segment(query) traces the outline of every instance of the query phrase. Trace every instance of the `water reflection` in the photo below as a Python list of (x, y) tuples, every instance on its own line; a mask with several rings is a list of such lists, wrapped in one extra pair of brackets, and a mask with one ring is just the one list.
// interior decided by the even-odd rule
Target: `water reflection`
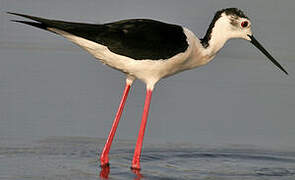
[[(108, 180), (109, 178), (110, 171), (110, 167), (108, 166), (103, 166), (102, 168), (101, 166), (100, 175), (100, 179), (103, 180)], [(141, 171), (136, 169), (131, 169), (131, 172), (136, 175), (134, 179), (134, 180), (138, 180), (142, 179), (143, 175), (139, 172)]]
[[(142, 157), (142, 162), (143, 168), (141, 171), (135, 170), (130, 170), (131, 154), (133, 150), (129, 141), (122, 141), (114, 146), (112, 153), (112, 167), (107, 166), (100, 169), (98, 165), (99, 161), (96, 159), (98, 147), (103, 147), (104, 143), (103, 139), (83, 137), (52, 137), (32, 142), (22, 139), (0, 138), (0, 178), (7, 177), (4, 179), (29, 179), (40, 179), (41, 176), (45, 180), (58, 179), (62, 180), (71, 179), (78, 179), (89, 180), (98, 179), (105, 180), (112, 179), (157, 180), (168, 179), (172, 180), (205, 179), (217, 180), (222, 179), (240, 179), (255, 180), (268, 178), (268, 180), (289, 179), (295, 179), (295, 152), (291, 151), (277, 151), (251, 147), (252, 146), (222, 147), (216, 147), (196, 146), (181, 144), (173, 144), (154, 145), (150, 144), (145, 148), (145, 152)], [(19, 171), (23, 169), (26, 171)]]
[(108, 166), (103, 166), (105, 167), (101, 167), (100, 176), (101, 179), (108, 179), (110, 172), (110, 167)]
[(131, 170), (136, 176), (137, 177), (133, 179), (135, 180), (139, 180), (143, 177), (141, 173), (140, 174), (140, 170), (135, 169), (131, 169)]

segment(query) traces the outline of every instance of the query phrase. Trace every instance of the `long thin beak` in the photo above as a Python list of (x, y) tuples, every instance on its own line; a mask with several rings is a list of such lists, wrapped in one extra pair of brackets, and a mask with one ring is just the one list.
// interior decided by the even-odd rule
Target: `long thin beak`
[(248, 35), (251, 40), (250, 42), (256, 47), (265, 55), (267, 56), (270, 61), (271, 61), (280, 69), (287, 75), (288, 75), (288, 72), (274, 59), (262, 45), (255, 39), (253, 35)]

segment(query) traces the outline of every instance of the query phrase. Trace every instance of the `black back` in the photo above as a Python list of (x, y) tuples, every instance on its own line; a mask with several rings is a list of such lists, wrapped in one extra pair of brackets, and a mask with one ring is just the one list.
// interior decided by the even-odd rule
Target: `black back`
[(187, 38), (181, 26), (169, 24), (153, 20), (145, 19), (135, 19), (125, 20), (104, 24), (93, 24), (77, 23), (45, 19), (21, 14), (11, 13), (12, 14), (28, 18), (38, 22), (16, 21), (34, 26), (39, 28), (46, 29), (50, 27), (62, 30), (72, 34), (106, 46), (114, 53), (126, 56), (138, 60), (149, 59), (154, 60), (163, 59), (167, 59), (177, 54), (185, 51), (188, 47)]

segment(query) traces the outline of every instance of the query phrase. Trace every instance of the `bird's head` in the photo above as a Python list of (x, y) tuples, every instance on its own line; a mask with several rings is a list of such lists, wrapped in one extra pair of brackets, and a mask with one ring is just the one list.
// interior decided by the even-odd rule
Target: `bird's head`
[(234, 38), (239, 38), (247, 40), (253, 44), (256, 47), (265, 55), (279, 68), (286, 74), (288, 74), (286, 70), (268, 53), (265, 49), (254, 37), (251, 28), (251, 22), (249, 18), (244, 14), (244, 12), (236, 8), (228, 8), (217, 11), (209, 27), (205, 36), (201, 41), (202, 45), (206, 48), (210, 47), (215, 54), (224, 44), (227, 40)]
[(215, 26), (220, 28), (224, 30), (225, 34), (229, 38), (240, 38), (245, 39), (250, 41), (251, 40), (249, 36), (252, 36), (251, 25), (250, 19), (240, 10), (235, 8), (229, 8), (217, 12), (216, 15), (220, 17), (218, 19), (215, 23)]

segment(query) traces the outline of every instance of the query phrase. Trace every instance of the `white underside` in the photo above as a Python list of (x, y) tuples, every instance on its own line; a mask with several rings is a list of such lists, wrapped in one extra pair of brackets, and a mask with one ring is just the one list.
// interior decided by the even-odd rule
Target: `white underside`
[(148, 89), (153, 89), (155, 84), (162, 78), (166, 77), (185, 70), (194, 68), (205, 64), (210, 61), (214, 57), (207, 57), (202, 54), (203, 48), (200, 43), (197, 37), (189, 30), (185, 28), (184, 29), (187, 39), (189, 45), (188, 49), (184, 52), (174, 56), (172, 58), (160, 60), (135, 60), (131, 58), (113, 53), (107, 47), (97, 43), (74, 35), (58, 29), (52, 28), (48, 28), (48, 30), (52, 31), (64, 37), (77, 44), (86, 50), (103, 63), (111, 67), (119, 70), (127, 74), (128, 80), (127, 82), (131, 83), (136, 77), (146, 83)]

